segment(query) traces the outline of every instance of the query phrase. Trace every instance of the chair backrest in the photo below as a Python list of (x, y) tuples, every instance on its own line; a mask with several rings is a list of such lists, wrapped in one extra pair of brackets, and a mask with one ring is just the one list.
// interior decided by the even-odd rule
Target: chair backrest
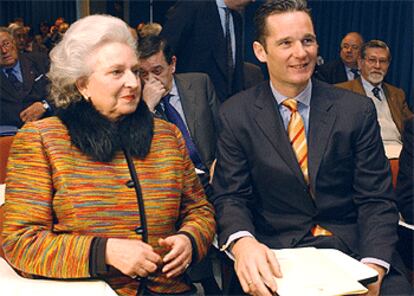
[[(10, 149), (14, 138), (13, 136), (0, 136), (0, 184), (3, 184), (5, 181), (6, 173), (7, 161), (9, 154)], [(3, 215), (4, 207), (2, 203), (4, 196), (0, 198), (0, 235), (2, 231), (3, 221)], [(4, 254), (1, 246), (2, 242), (1, 235), (0, 236), (0, 257), (4, 257)], [(4, 192), (0, 192), (1, 195)], [(0, 187), (0, 191), (2, 190)]]
[(3, 184), (5, 180), (6, 174), (7, 161), (12, 142), (13, 142), (14, 136), (1, 136), (0, 139), (0, 184)]

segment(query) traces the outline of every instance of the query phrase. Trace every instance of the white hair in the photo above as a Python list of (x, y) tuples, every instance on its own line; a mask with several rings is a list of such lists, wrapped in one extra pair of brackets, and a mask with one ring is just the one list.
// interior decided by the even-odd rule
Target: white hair
[(125, 44), (129, 46), (136, 52), (136, 41), (131, 34), (126, 23), (120, 19), (109, 15), (92, 15), (83, 18), (72, 24), (64, 35), (62, 40), (54, 47), (50, 53), (51, 64), (48, 76), (51, 81), (51, 98), (54, 100), (56, 107), (66, 107), (82, 98), (76, 86), (76, 82), (81, 78), (87, 77), (91, 74), (90, 59), (95, 49), (107, 43), (117, 42)]

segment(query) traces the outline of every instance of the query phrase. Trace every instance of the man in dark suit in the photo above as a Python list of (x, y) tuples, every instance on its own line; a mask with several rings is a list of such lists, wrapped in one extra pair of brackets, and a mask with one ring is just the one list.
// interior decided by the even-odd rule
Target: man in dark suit
[(212, 200), (216, 210), (220, 248), (233, 254), (235, 261), (235, 270), (244, 292), (256, 295), (271, 295), (278, 289), (274, 277), (281, 277), (277, 260), (269, 248), (292, 248), (309, 246), (338, 249), (358, 259), (379, 272), (379, 281), (368, 286), (371, 295), (378, 295), (380, 288), (384, 294), (396, 292), (403, 294), (411, 293), (411, 288), (394, 259), (398, 259), (394, 251), (397, 238), (396, 228), (398, 217), (391, 181), (390, 168), (381, 142), (374, 104), (365, 97), (333, 87), (323, 82), (310, 79), (315, 66), (318, 47), (311, 18), (303, 0), (281, 0), (265, 3), (256, 11), (255, 22), (257, 36), (253, 46), (255, 54), (261, 62), (267, 63), (270, 80), (237, 95), (223, 104), (219, 114), (221, 130), (217, 146), (217, 163), (213, 180), (214, 196)]
[[(386, 43), (380, 40), (371, 40), (362, 45), (361, 51), (361, 56), (358, 60), (359, 67), (361, 70), (361, 76), (357, 79), (342, 83), (336, 85), (339, 87), (344, 88), (366, 96), (370, 97), (375, 105), (378, 119), (381, 130), (381, 136), (385, 147), (390, 157), (398, 157), (400, 151), (402, 146), (401, 135), (403, 128), (403, 122), (414, 115), (409, 108), (405, 98), (405, 94), (403, 90), (394, 86), (384, 82), (391, 60), (391, 53), (389, 48)], [(398, 152), (394, 155), (393, 151), (397, 149)]]
[(46, 57), (38, 54), (32, 54), (18, 53), (15, 41), (7, 28), (0, 28), (0, 47), (1, 45), (0, 59), (0, 125), (8, 125), (15, 126), (20, 128), (25, 122), (37, 120), (46, 115), (51, 111), (50, 104), (46, 101), (48, 81), (46, 77), (48, 70), (48, 63)]
[[(154, 114), (177, 125), (180, 129), (184, 137), (192, 160), (196, 168), (197, 173), (207, 195), (211, 195), (210, 176), (214, 170), (218, 122), (218, 108), (219, 102), (209, 77), (203, 73), (191, 73), (175, 74), (176, 58), (166, 40), (158, 36), (148, 36), (140, 40), (138, 47), (140, 58), (140, 75), (144, 83), (143, 88), (143, 99)], [(214, 278), (211, 260), (207, 257), (190, 271), (190, 275), (193, 281), (201, 283), (207, 295), (217, 295), (221, 292)], [(174, 117), (174, 113), (180, 117), (179, 122)]]
[[(206, 73), (210, 76), (220, 101), (224, 101), (230, 96), (243, 89), (243, 47), (242, 18), (238, 11), (244, 8), (251, 0), (228, 0), (206, 1), (196, 1), (178, 0), (174, 6), (167, 13), (167, 20), (163, 27), (161, 34), (168, 42), (173, 49), (178, 58), (177, 65), (177, 73), (190, 72), (201, 72)], [(230, 11), (228, 24), (229, 24), (228, 36), (226, 39), (226, 10)], [(227, 44), (231, 45), (231, 58)]]
[(326, 82), (332, 84), (348, 81), (357, 78), (360, 74), (358, 66), (358, 60), (360, 53), (360, 49), (364, 41), (361, 35), (357, 32), (350, 32), (343, 38), (341, 42), (340, 53), (340, 59), (329, 62), (321, 65), (316, 68), (315, 73), (315, 78)]
[(402, 139), (403, 143), (403, 148), (399, 160), (399, 171), (398, 175), (396, 188), (396, 192), (398, 207), (402, 216), (406, 222), (410, 224), (414, 224), (414, 117), (412, 117), (405, 122), (403, 135)]

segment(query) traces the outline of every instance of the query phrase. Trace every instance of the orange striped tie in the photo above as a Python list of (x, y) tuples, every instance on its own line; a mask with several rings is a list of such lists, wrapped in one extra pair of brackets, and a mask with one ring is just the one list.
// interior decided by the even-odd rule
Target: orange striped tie
[(281, 103), (291, 111), (291, 115), (287, 130), (291, 145), (294, 151), (302, 172), (304, 176), (305, 181), (309, 184), (308, 168), (308, 152), (306, 138), (305, 128), (303, 120), (301, 115), (297, 110), (297, 100), (290, 98), (288, 98)]

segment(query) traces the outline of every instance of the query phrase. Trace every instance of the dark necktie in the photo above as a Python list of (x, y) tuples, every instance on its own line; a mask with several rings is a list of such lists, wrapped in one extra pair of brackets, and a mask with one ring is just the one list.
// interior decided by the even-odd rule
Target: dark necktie
[(184, 121), (178, 111), (171, 105), (170, 100), (171, 96), (172, 95), (168, 94), (160, 100), (164, 103), (165, 114), (169, 122), (175, 124), (180, 130), (185, 140), (186, 145), (190, 155), (190, 157), (196, 167), (202, 170), (204, 167), (199, 156), (197, 149), (188, 131)]
[(230, 96), (232, 93), (233, 73), (234, 69), (233, 54), (230, 29), (230, 9), (226, 8), (224, 8), (225, 12), (225, 34), (226, 44), (227, 60), (226, 58), (227, 64), (227, 68), (228, 74), (227, 72), (228, 80), (228, 91)]
[(360, 76), (359, 71), (358, 69), (351, 69), (350, 71), (353, 73), (354, 77), (353, 79), (356, 79)]
[(5, 70), (6, 71), (7, 77), (10, 82), (15, 88), (16, 90), (20, 90), (22, 88), (22, 84), (17, 78), (14, 74), (13, 72), (13, 68), (10, 68)]
[(372, 90), (372, 92), (377, 99), (381, 101), (380, 90), (378, 87), (374, 87)]

